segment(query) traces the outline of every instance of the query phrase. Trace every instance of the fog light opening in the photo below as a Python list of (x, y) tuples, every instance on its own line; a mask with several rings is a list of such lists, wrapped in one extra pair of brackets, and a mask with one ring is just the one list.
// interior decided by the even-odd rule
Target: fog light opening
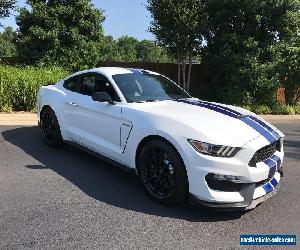
[(216, 174), (211, 173), (207, 175), (206, 178), (214, 180), (226, 181), (230, 181), (236, 183), (242, 183), (242, 181), (239, 176), (226, 175)]
[(240, 191), (243, 185), (242, 181), (239, 176), (226, 175), (216, 174), (210, 173), (205, 177), (208, 187), (214, 190), (228, 192), (236, 192)]

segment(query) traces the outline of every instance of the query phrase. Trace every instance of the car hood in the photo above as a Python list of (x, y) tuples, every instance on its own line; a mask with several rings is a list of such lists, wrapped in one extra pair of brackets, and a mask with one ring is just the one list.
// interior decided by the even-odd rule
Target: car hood
[(149, 117), (160, 117), (156, 121), (169, 127), (169, 130), (174, 132), (174, 129), (179, 130), (186, 130), (181, 132), (187, 136), (194, 136), (190, 139), (200, 140), (211, 143), (218, 144), (225, 144), (228, 146), (242, 146), (248, 142), (262, 135), (271, 144), (283, 135), (280, 131), (251, 112), (244, 109), (232, 106), (221, 104), (202, 101), (194, 98), (188, 99), (159, 101), (148, 103), (136, 103), (134, 108), (152, 115)]

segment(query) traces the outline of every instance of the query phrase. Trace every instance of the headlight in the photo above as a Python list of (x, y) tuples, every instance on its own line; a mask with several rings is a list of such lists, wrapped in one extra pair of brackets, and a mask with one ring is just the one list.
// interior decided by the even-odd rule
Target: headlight
[(188, 139), (188, 142), (192, 145), (195, 150), (203, 154), (218, 157), (232, 157), (241, 149), (238, 147), (233, 147), (221, 145), (216, 145), (198, 141), (190, 139)]

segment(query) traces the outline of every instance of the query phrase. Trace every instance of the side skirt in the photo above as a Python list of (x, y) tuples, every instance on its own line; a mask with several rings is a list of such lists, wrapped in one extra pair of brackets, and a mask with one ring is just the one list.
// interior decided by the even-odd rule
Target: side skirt
[(65, 140), (64, 142), (80, 150), (84, 151), (89, 154), (98, 158), (112, 165), (113, 165), (134, 175), (138, 175), (136, 169), (131, 168), (116, 161), (110, 158), (109, 157), (99, 153), (85, 146), (72, 141)]

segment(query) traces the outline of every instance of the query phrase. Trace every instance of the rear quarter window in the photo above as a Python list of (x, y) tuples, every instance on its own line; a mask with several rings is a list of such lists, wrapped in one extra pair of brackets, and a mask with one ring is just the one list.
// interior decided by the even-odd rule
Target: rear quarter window
[(65, 80), (63, 85), (65, 89), (75, 92), (78, 92), (78, 77), (76, 76), (77, 77), (72, 77), (66, 80)]

